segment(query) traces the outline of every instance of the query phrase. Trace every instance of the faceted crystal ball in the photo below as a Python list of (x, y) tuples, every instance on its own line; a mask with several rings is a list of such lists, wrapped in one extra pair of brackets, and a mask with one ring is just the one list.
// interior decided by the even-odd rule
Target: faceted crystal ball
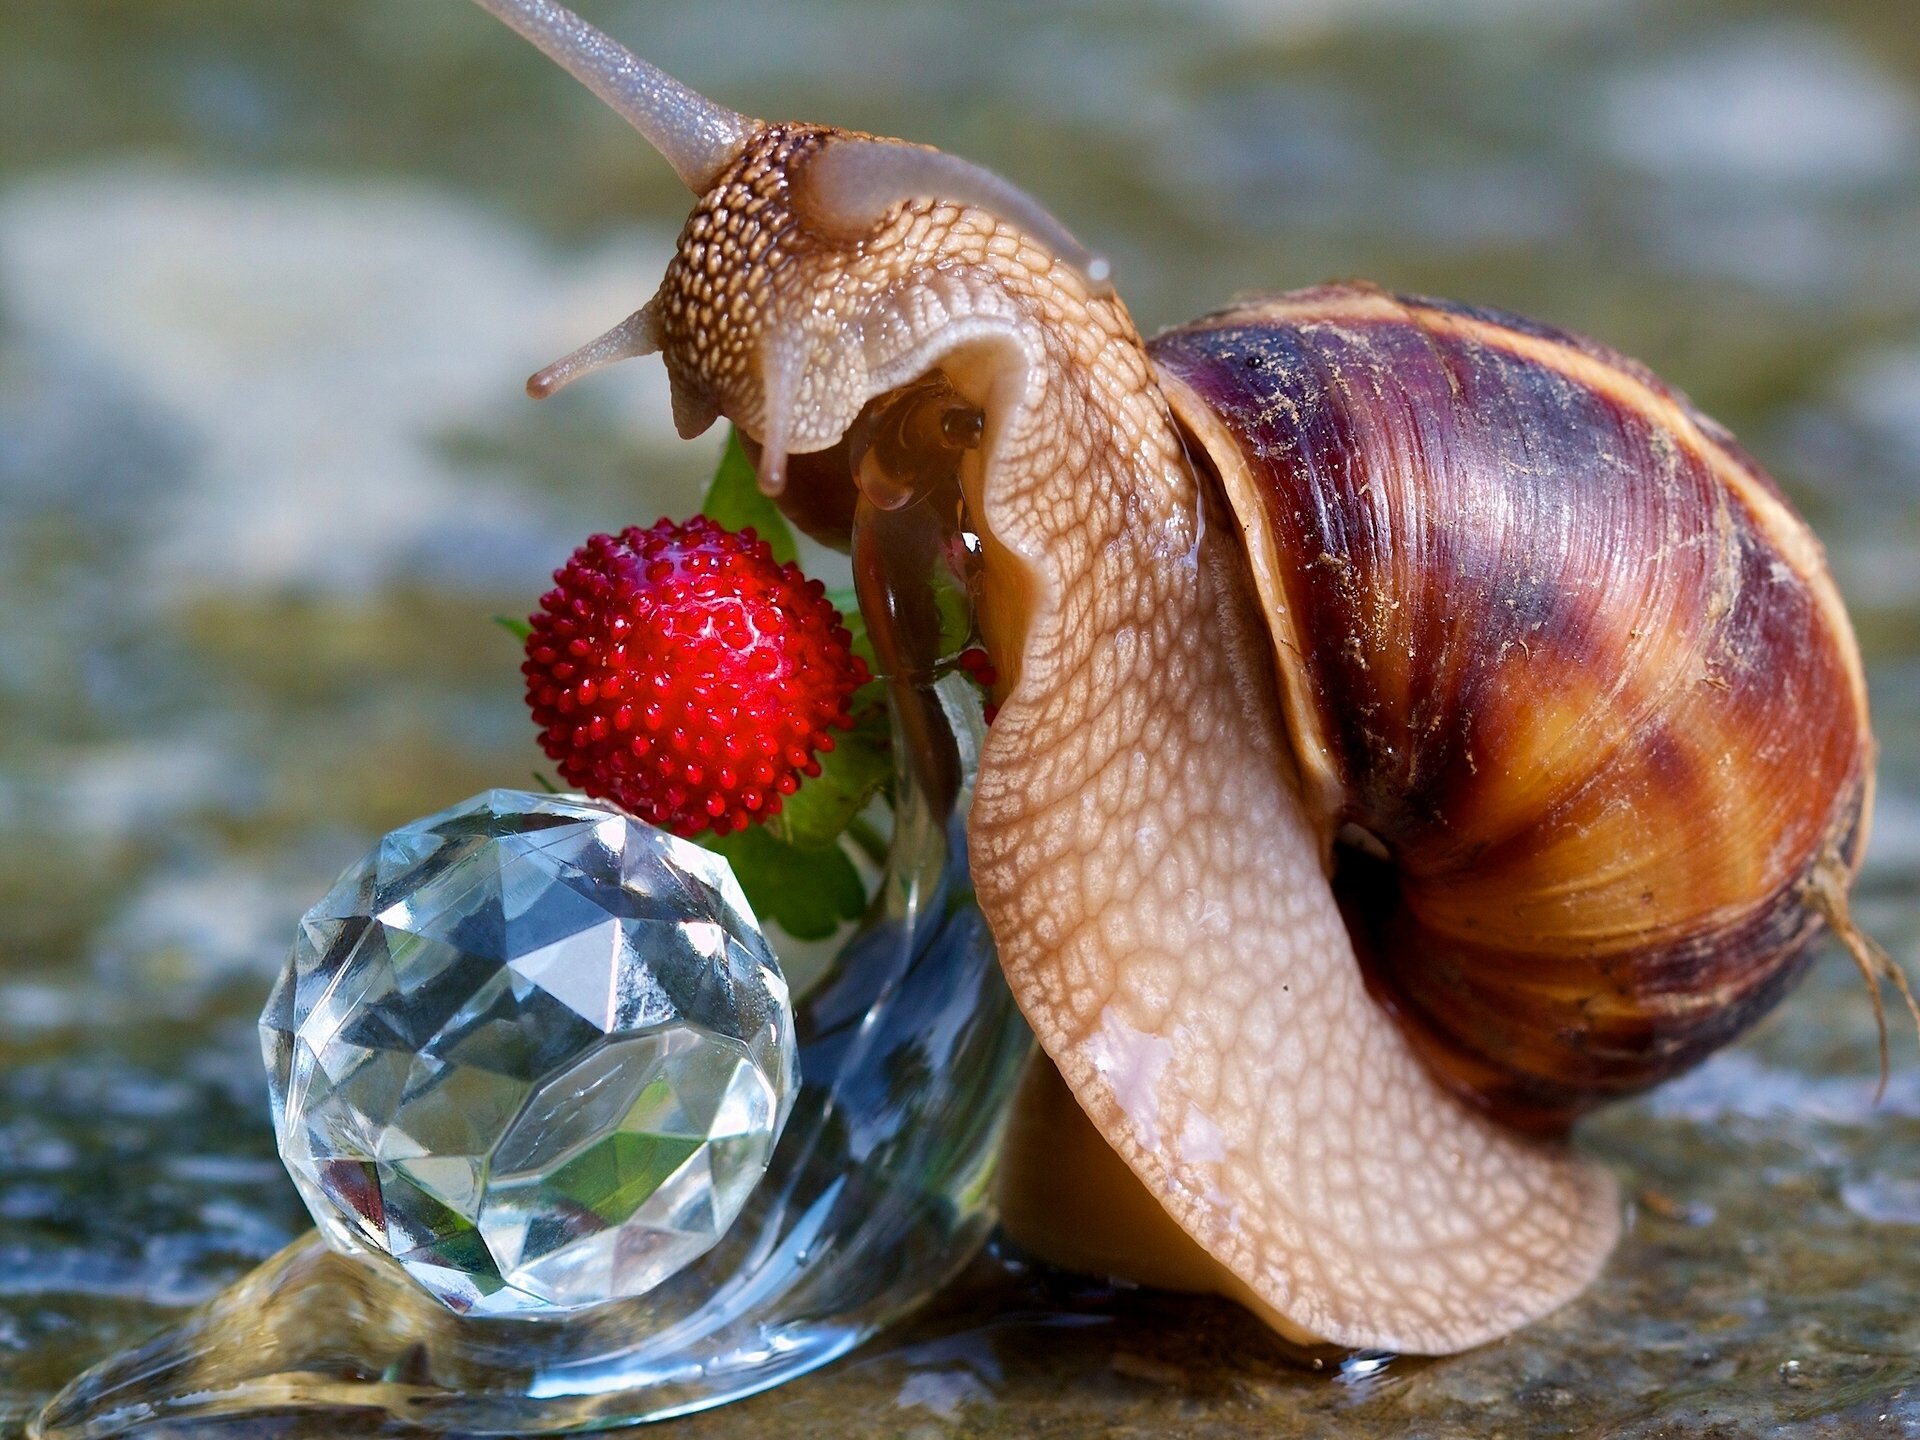
[(342, 1252), (385, 1254), (451, 1310), (478, 1315), (540, 1315), (642, 1294), (706, 1251), (731, 1224), (763, 1172), (794, 1095), (795, 1047), (787, 987), (731, 872), (719, 857), (592, 800), (498, 790), (389, 834), (308, 913), (260, 1021), (280, 1153), (324, 1237)]

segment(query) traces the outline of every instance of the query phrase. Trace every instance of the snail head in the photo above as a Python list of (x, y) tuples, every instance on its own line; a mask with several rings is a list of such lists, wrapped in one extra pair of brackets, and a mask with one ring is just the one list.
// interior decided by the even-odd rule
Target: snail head
[(539, 399), (615, 361), (660, 352), (672, 382), (675, 425), (683, 438), (694, 438), (724, 414), (758, 443), (762, 488), (775, 496), (786, 487), (789, 455), (818, 452), (839, 443), (874, 397), (908, 384), (942, 358), (925, 353), (925, 341), (938, 332), (945, 347), (965, 346), (969, 310), (990, 301), (957, 266), (942, 285), (940, 260), (955, 231), (995, 226), (992, 243), (1021, 247), (1036, 270), (1059, 269), (1088, 300), (1111, 298), (1107, 266), (1025, 192), (975, 164), (927, 147), (815, 125), (762, 122), (705, 100), (551, 0), (476, 0), (581, 80), (641, 133), (698, 197), (656, 296), (638, 311), (530, 379), (527, 390)]

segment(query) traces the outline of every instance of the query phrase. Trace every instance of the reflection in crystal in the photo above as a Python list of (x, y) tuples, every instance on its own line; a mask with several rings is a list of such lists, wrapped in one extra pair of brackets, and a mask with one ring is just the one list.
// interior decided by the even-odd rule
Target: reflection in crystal
[(458, 1314), (550, 1313), (645, 1293), (710, 1248), (734, 1220), (764, 1169), (793, 1097), (794, 1037), (785, 983), (731, 874), (718, 857), (592, 801), (498, 790), (389, 835), (308, 914), (261, 1022), (280, 1151), (323, 1236), (342, 1253), (390, 1255), (411, 1278)]

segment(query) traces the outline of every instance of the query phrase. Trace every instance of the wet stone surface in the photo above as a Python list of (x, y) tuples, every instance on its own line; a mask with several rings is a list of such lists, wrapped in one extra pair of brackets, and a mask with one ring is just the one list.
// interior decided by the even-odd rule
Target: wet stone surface
[[(519, 378), (629, 311), (652, 290), (686, 206), (662, 164), (465, 1), (146, 5), (117, 0), (17, 0), (0, 8), (0, 1113), (0, 1434), (89, 1361), (148, 1334), (282, 1246), (307, 1220), (276, 1158), (253, 1023), (302, 912), (379, 833), (493, 785), (527, 786), (540, 759), (519, 701), (518, 654), (488, 616), (523, 613), (580, 536), (693, 510), (715, 449), (675, 441), (658, 367), (627, 366), (538, 409), (519, 398)], [(1881, 801), (1858, 917), (1912, 968), (1920, 967), (1920, 264), (1920, 39), (1903, 0), (1658, 5), (1648, 0), (1000, 5), (805, 0), (782, 8), (605, 1), (585, 8), (690, 82), (759, 115), (804, 115), (934, 142), (1007, 172), (1114, 259), (1119, 288), (1149, 331), (1248, 291), (1351, 275), (1539, 315), (1637, 354), (1733, 427), (1816, 523), (1860, 628), (1883, 750)], [(1458, 1358), (1303, 1368), (1230, 1306), (1105, 1288), (983, 1256), (938, 1308), (804, 1383), (658, 1432), (702, 1436), (1920, 1436), (1920, 1060), (1907, 1033), (1876, 1108), (1872, 1019), (1851, 968), (1836, 954), (1748, 1041), (1687, 1079), (1589, 1122), (1582, 1141), (1620, 1168), (1635, 1222), (1600, 1283), (1576, 1304), (1504, 1342)]]

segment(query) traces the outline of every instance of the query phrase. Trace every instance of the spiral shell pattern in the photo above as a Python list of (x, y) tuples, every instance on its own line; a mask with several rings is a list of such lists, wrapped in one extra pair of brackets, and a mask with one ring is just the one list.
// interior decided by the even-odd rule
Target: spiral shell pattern
[(1514, 1124), (1552, 1130), (1591, 1104), (1650, 1085), (1690, 1065), (1756, 1020), (1798, 976), (1823, 919), (1810, 894), (1823, 869), (1851, 875), (1870, 806), (1872, 745), (1858, 651), (1818, 544), (1773, 483), (1722, 429), (1638, 365), (1589, 341), (1507, 315), (1344, 284), (1247, 302), (1163, 334), (1149, 348), (1194, 448), (1217, 472), (1246, 536), (1249, 565), (1268, 620), (1302, 781), (1327, 826), (1362, 843), (1341, 851), (1335, 878), (1373, 988), (1452, 1087)]

